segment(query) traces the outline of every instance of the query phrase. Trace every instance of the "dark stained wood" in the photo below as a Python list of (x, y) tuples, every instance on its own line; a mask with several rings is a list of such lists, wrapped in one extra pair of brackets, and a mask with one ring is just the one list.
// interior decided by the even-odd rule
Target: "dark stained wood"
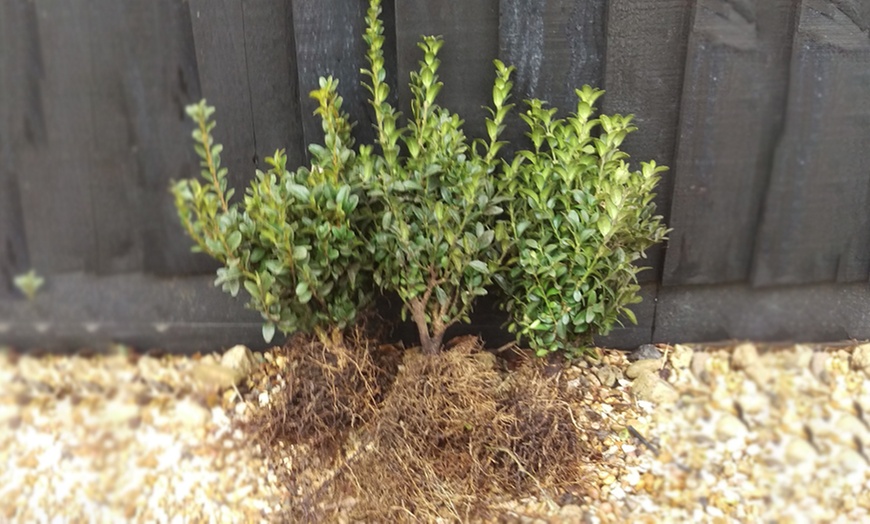
[(137, 64), (131, 60), (132, 50), (139, 42), (139, 38), (130, 38), (129, 21), (139, 26), (145, 20), (138, 20), (137, 15), (145, 15), (148, 7), (139, 2), (116, 2), (112, 0), (95, 0), (88, 3), (86, 14), (88, 31), (85, 35), (91, 62), (89, 84), (86, 92), (90, 97), (92, 131), (93, 135), (88, 152), (90, 156), (90, 169), (85, 186), (89, 191), (92, 204), (96, 257), (94, 270), (102, 274), (142, 270), (144, 248), (141, 235), (136, 234), (143, 217), (140, 213), (143, 193), (134, 154), (136, 148), (131, 124), (136, 117), (128, 103), (130, 86), (125, 82), (126, 78), (136, 74)]
[(22, 142), (26, 123), (23, 109), (28, 107), (28, 98), (33, 93), (22, 80), (33, 82), (34, 78), (24, 74), (25, 67), (39, 66), (39, 62), (34, 62), (22, 52), (26, 47), (24, 39), (28, 33), (34, 38), (34, 29), (27, 29), (27, 25), (35, 24), (34, 5), (16, 1), (0, 3), (0, 90), (3, 94), (4, 102), (0, 104), (0, 297), (14, 296), (16, 292), (12, 283), (14, 276), (26, 271), (29, 264), (17, 172), (18, 152)]
[(785, 129), (776, 153), (754, 260), (753, 284), (760, 285), (866, 281), (870, 272), (870, 177), (867, 170), (870, 162), (870, 66), (870, 12), (865, 3), (803, 0), (795, 32)]
[[(603, 0), (585, 2), (538, 0), (501, 0), (499, 11), (499, 58), (508, 65), (515, 65), (513, 102), (518, 104), (509, 121), (503, 137), (513, 145), (521, 143), (528, 128), (516, 115), (525, 108), (524, 99), (538, 98), (559, 109), (558, 115), (564, 117), (576, 110), (577, 100), (574, 90), (586, 84), (598, 87), (603, 86), (605, 61), (607, 2)], [(510, 153), (516, 148), (507, 147), (504, 151)]]
[(216, 141), (223, 144), (222, 163), (229, 171), (230, 186), (236, 188), (236, 198), (241, 198), (245, 188), (254, 175), (258, 158), (253, 123), (251, 93), (247, 72), (246, 41), (242, 0), (190, 0), (189, 4), (201, 91), (209, 104), (216, 107), (215, 117), (217, 124), (214, 134)]
[(416, 46), (422, 35), (440, 35), (446, 40), (439, 54), (440, 61), (439, 76), (444, 85), (438, 99), (440, 105), (458, 114), (465, 120), (464, 131), (470, 137), (486, 137), (484, 120), (487, 115), (483, 107), (491, 105), (492, 87), (495, 76), (493, 60), (498, 57), (499, 45), (499, 0), (477, 0), (473, 2), (456, 2), (444, 0), (398, 0), (396, 4), (396, 23), (398, 71), (398, 84), (400, 108), (406, 116), (410, 111), (410, 89), (408, 85), (410, 71), (417, 70), (422, 51)]
[[(318, 105), (308, 94), (319, 87), (319, 78), (330, 76), (339, 79), (339, 91), (344, 101), (343, 108), (357, 124), (354, 133), (355, 138), (363, 143), (371, 143), (374, 136), (372, 126), (373, 122), (366, 107), (367, 93), (361, 84), (362, 78), (359, 70), (365, 66), (366, 47), (363, 39), (367, 2), (347, 2), (343, 0), (325, 0), (314, 2), (306, 0), (293, 0), (293, 21), (296, 37), (296, 57), (300, 102), (305, 144), (323, 143), (323, 132), (320, 118), (312, 114)], [(392, 46), (395, 42), (386, 42), (385, 47)]]
[(696, 5), (687, 58), (674, 177), (673, 203), (669, 224), (672, 228), (662, 280), (665, 285), (722, 283), (744, 281), (749, 273), (759, 216), (773, 152), (773, 142), (782, 114), (788, 68), (787, 50), (790, 46), (791, 7), (788, 2), (765, 3), (766, 9), (760, 13), (754, 1), (726, 2), (719, 0), (699, 0)]
[(91, 154), (94, 143), (92, 98), (90, 92), (93, 80), (91, 51), (89, 43), (90, 28), (87, 1), (79, 0), (60, 3), (40, 0), (33, 2), (16, 2), (12, 9), (17, 16), (9, 20), (16, 50), (23, 61), (22, 75), (19, 80), (24, 91), (19, 99), (23, 104), (19, 121), (13, 124), (13, 144), (17, 152), (16, 165), (21, 208), (25, 227), (30, 265), (43, 274), (90, 269), (97, 267), (98, 254), (95, 238), (95, 225), (90, 187), (92, 173)]
[(866, 283), (852, 284), (827, 283), (802, 286), (767, 288), (754, 288), (747, 284), (718, 285), (666, 286), (659, 291), (653, 341), (657, 343), (704, 342), (739, 340), (810, 342), (834, 342), (852, 339), (865, 340), (870, 339), (870, 325), (867, 321), (867, 313), (870, 309), (870, 288)]
[[(604, 88), (607, 92), (599, 104), (606, 113), (634, 114), (638, 130), (627, 138), (622, 148), (631, 155), (633, 164), (653, 159), (660, 165), (670, 166), (672, 170), (663, 174), (656, 194), (657, 212), (667, 220), (670, 215), (673, 185), (676, 138), (688, 36), (693, 0), (663, 0), (652, 2), (645, 0), (610, 0), (608, 4), (606, 58)], [(660, 278), (665, 251), (661, 246), (651, 248), (648, 253), (648, 263), (653, 269), (641, 273), (639, 277), (643, 282), (656, 281)]]
[(259, 166), (264, 169), (268, 167), (264, 160), (267, 156), (272, 156), (277, 149), (286, 149), (290, 166), (302, 164), (305, 156), (305, 147), (300, 112), (300, 103), (291, 0), (264, 2), (257, 0), (244, 0), (243, 7), (247, 64), (247, 74), (250, 91), (255, 142)]
[[(122, 105), (129, 119), (126, 133), (130, 142), (130, 155), (135, 159), (136, 171), (135, 177), (139, 199), (138, 222), (134, 229), (143, 246), (143, 267), (147, 272), (168, 275), (214, 272), (215, 264), (207, 255), (190, 253), (192, 241), (183, 233), (168, 189), (172, 180), (199, 176), (199, 160), (193, 150), (193, 142), (190, 136), (194, 124), (185, 114), (184, 107), (199, 100), (201, 96), (189, 5), (173, 0), (123, 2), (123, 36), (113, 44), (122, 49), (126, 65), (117, 71), (113, 80), (121, 85)], [(217, 114), (220, 132), (227, 136), (220, 106)]]
[[(213, 276), (200, 276), (184, 278), (157, 278), (133, 273), (98, 276), (79, 273), (52, 276), (33, 303), (0, 297), (0, 345), (11, 344), (24, 348), (59, 350), (73, 350), (89, 347), (96, 350), (104, 350), (113, 342), (129, 343), (140, 349), (159, 348), (180, 353), (221, 350), (241, 342), (253, 348), (264, 348), (259, 314), (244, 307), (244, 301), (232, 298), (212, 285)], [(280, 343), (280, 335), (273, 342)]]
[(630, 306), (638, 321), (637, 325), (631, 324), (627, 319), (622, 319), (624, 324), (621, 328), (618, 324), (607, 336), (595, 336), (595, 344), (601, 347), (620, 349), (633, 349), (643, 344), (650, 343), (653, 339), (653, 335), (658, 307), (657, 298), (659, 286), (656, 282), (643, 284), (639, 293), (642, 299), (641, 303)]
[[(408, 113), (408, 73), (417, 67), (420, 34), (443, 35), (440, 103), (463, 116), (469, 136), (483, 135), (484, 106), (490, 103), (495, 56), (516, 66), (514, 103), (529, 95), (545, 99), (565, 112), (573, 108), (573, 88), (587, 82), (604, 87), (603, 112), (635, 113), (639, 129), (623, 145), (636, 161), (652, 159), (672, 167), (660, 186), (656, 202), (674, 230), (666, 261), (660, 248), (649, 253), (654, 270), (642, 273), (644, 302), (634, 308), (641, 325), (617, 330), (598, 343), (626, 349), (648, 342), (684, 342), (740, 338), (814, 341), (870, 337), (865, 315), (870, 307), (870, 35), (870, 3), (863, 0), (555, 0), (401, 1), (384, 2), (387, 66), (397, 108)], [(184, 106), (204, 96), (218, 108), (216, 138), (226, 146), (223, 157), (237, 191), (241, 192), (264, 157), (285, 146), (294, 166), (304, 162), (306, 144), (322, 140), (321, 126), (308, 95), (322, 75), (339, 77), (346, 110), (359, 122), (354, 134), (366, 143), (374, 137), (359, 68), (366, 66), (362, 35), (366, 2), (294, 0), (125, 0), (8, 0), (0, 3), (0, 343), (57, 350), (108, 346), (112, 340), (182, 353), (227, 347), (239, 342), (262, 348), (259, 316), (212, 286), (215, 261), (191, 253), (167, 189), (172, 179), (199, 175)], [(471, 325), (455, 327), (450, 334), (479, 334), (493, 347), (512, 338), (500, 328), (504, 319), (489, 296), (474, 311)], [(33, 267), (47, 279), (34, 304), (12, 289), (11, 278)], [(401, 324), (393, 335), (413, 344), (417, 332)], [(506, 137), (521, 138), (517, 119)], [(384, 308), (387, 319), (399, 311)]]
[(528, 98), (539, 98), (560, 109), (560, 115), (566, 115), (576, 108), (577, 98), (573, 90), (585, 84), (600, 87), (604, 84), (607, 2), (603, 0), (576, 2), (569, 0), (501, 0), (499, 12), (499, 58), (507, 64), (515, 66), (514, 83), (515, 100), (521, 101)]

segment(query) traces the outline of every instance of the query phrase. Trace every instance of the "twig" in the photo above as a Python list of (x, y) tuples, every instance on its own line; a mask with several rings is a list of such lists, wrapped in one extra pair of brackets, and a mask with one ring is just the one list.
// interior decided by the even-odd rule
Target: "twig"
[(659, 447), (649, 441), (640, 434), (633, 426), (629, 425), (627, 428), (630, 434), (641, 442), (645, 446), (653, 452), (655, 456), (659, 455), (660, 451)]

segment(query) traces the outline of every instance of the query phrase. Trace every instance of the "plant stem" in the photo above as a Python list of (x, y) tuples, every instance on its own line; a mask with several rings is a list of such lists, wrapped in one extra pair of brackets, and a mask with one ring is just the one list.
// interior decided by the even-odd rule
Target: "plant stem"
[(205, 152), (207, 166), (209, 170), (215, 190), (219, 197), (224, 212), (228, 211), (228, 205), (220, 186), (217, 175), (217, 171), (213, 161), (211, 150), (211, 137), (206, 126), (207, 123), (205, 118), (200, 118), (198, 122), (203, 139), (203, 148)]

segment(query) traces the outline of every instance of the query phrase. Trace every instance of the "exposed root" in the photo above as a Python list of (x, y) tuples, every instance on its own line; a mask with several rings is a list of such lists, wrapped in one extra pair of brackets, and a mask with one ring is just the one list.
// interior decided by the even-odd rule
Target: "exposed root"
[(580, 437), (581, 431), (575, 421), (576, 415), (565, 411), (567, 393), (557, 380), (544, 378), (540, 366), (529, 363), (518, 371), (505, 376), (497, 370), (495, 356), (483, 352), (477, 340), (468, 339), (439, 355), (407, 354), (393, 387), (369, 427), (375, 448), (350, 468), (357, 479), (370, 479), (356, 484), (358, 505), (354, 508), (353, 517), (365, 520), (407, 520), (409, 515), (426, 522), (438, 518), (462, 521), (492, 517), (492, 509), (498, 499), (533, 493), (546, 500), (583, 484), (587, 455)]
[(332, 521), (339, 513), (350, 519), (376, 522), (445, 520), (454, 521), (492, 520), (502, 500), (531, 495), (550, 502), (568, 493), (583, 492), (590, 456), (583, 428), (584, 414), (572, 410), (574, 390), (567, 390), (554, 369), (538, 359), (519, 362), (511, 373), (473, 337), (460, 338), (438, 355), (425, 355), (416, 350), (406, 350), (399, 366), (395, 352), (382, 352), (357, 330), (341, 343), (296, 338), (285, 349), (290, 362), (285, 396), (260, 418), (259, 440), (284, 467), (283, 480), (291, 492), (290, 521)]

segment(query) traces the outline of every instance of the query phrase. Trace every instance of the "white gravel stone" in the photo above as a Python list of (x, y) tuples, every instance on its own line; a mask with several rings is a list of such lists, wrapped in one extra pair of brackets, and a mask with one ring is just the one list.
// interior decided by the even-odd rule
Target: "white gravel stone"
[(759, 357), (756, 346), (750, 343), (744, 343), (739, 345), (735, 348), (731, 357), (731, 367), (735, 370), (743, 370), (748, 369), (756, 365), (759, 361)]

